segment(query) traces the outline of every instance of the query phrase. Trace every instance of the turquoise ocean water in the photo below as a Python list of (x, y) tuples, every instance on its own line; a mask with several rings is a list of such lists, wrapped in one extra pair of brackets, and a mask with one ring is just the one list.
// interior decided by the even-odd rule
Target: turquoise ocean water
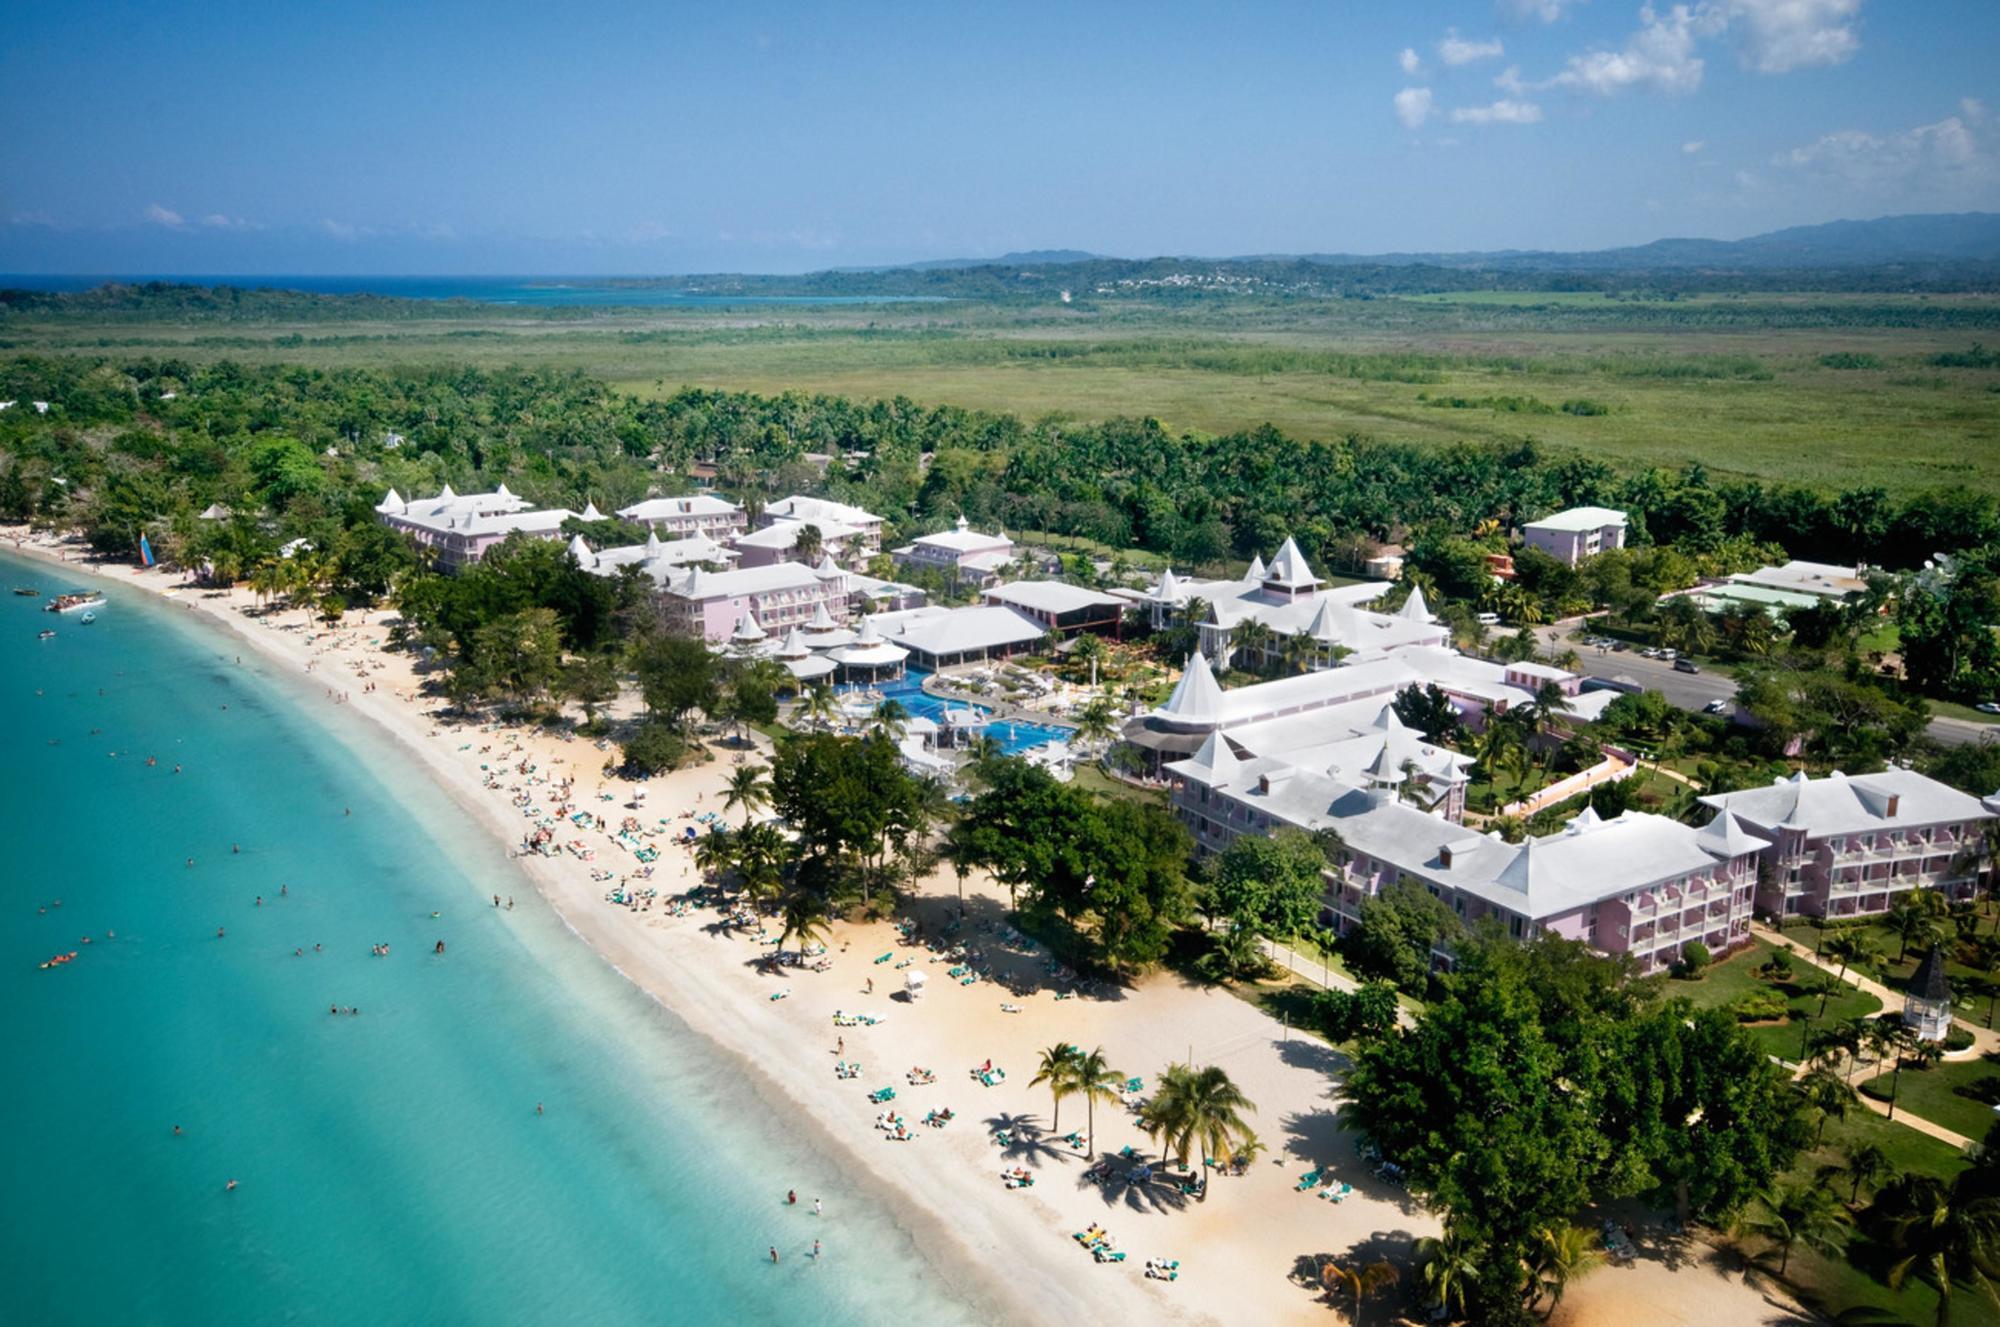
[[(525, 888), (497, 848), (384, 744), (362, 734), (345, 746), (299, 716), (310, 682), (268, 676), (178, 609), (117, 589), (93, 626), (0, 592), (0, 802), (12, 824), (0, 886), (0, 1010), (8, 1084), (0, 1093), (0, 1186), (8, 1211), (0, 1247), (0, 1320), (19, 1323), (412, 1322), (618, 1323), (972, 1321), (878, 1202), (860, 1196), (717, 1054), (592, 956)], [(59, 571), (0, 557), (0, 587), (71, 588)], [(41, 960), (75, 950), (75, 962), (44, 972)], [(493, 891), (518, 899), (511, 914), (489, 906)], [(804, 1256), (816, 1236), (827, 1246), (819, 1264)], [(806, 1215), (820, 1193), (829, 1215)]]

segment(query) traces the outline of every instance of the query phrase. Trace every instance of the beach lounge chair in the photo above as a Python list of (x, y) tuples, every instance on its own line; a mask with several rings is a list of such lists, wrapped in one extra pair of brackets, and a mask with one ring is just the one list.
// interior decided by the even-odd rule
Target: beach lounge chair
[(874, 963), (879, 965), (890, 961), (894, 956), (892, 951), (888, 951), (875, 958)]
[(1320, 1171), (1316, 1169), (1306, 1173), (1301, 1177), (1296, 1186), (1297, 1191), (1309, 1191), (1317, 1186), (1320, 1179)]
[(869, 1094), (870, 1101), (876, 1104), (883, 1104), (894, 1100), (896, 1095), (894, 1088), (886, 1086)]

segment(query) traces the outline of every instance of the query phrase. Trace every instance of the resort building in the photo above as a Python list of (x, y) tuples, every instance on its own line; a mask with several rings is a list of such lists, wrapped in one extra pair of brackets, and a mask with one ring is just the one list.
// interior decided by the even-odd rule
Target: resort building
[(983, 593), (987, 604), (1010, 608), (1042, 625), (1043, 630), (1069, 634), (1086, 630), (1119, 630), (1126, 603), (1124, 599), (1058, 581), (1018, 581), (991, 586)]
[(1627, 527), (1626, 512), (1601, 507), (1584, 506), (1569, 509), (1524, 525), (1522, 531), (1524, 543), (1547, 553), (1571, 568), (1600, 552), (1624, 547)]
[(956, 585), (971, 585), (983, 589), (996, 583), (1014, 560), (1014, 543), (1003, 532), (990, 535), (971, 530), (961, 514), (953, 529), (919, 537), (911, 543), (893, 550), (893, 558), (900, 565), (937, 571), (949, 577)]
[(570, 552), (582, 569), (603, 576), (616, 578), (626, 566), (635, 567), (662, 589), (694, 567), (718, 571), (728, 570), (735, 562), (737, 554), (702, 535), (663, 541), (654, 533), (650, 533), (644, 544), (609, 548), (593, 552), (580, 535), (570, 540)]
[(1324, 667), (1350, 655), (1374, 657), (1411, 646), (1449, 646), (1450, 630), (1434, 621), (1420, 591), (1414, 591), (1398, 612), (1384, 613), (1365, 608), (1391, 588), (1385, 581), (1329, 587), (1314, 573), (1293, 540), (1288, 538), (1268, 566), (1254, 558), (1241, 579), (1222, 581), (1178, 577), (1169, 568), (1152, 589), (1132, 597), (1148, 610), (1156, 630), (1186, 616), (1191, 604), (1198, 604), (1200, 650), (1221, 667), (1268, 668), (1280, 662), (1304, 668)]
[(1914, 771), (1893, 769), (1876, 774), (1849, 776), (1839, 772), (1814, 780), (1801, 772), (1765, 787), (1703, 796), (1702, 803), (1733, 815), (1763, 842), (1758, 907), (1771, 915), (1845, 918), (1886, 912), (1898, 896), (1920, 888), (1938, 889), (1951, 898), (1970, 898), (1977, 882), (1980, 845), (1994, 811), (1980, 801)]
[[(1362, 900), (1398, 881), (1415, 882), (1469, 923), (1491, 918), (1516, 939), (1551, 933), (1586, 942), (1606, 953), (1631, 955), (1645, 972), (1670, 966), (1690, 940), (1719, 953), (1748, 941), (1760, 842), (1725, 812), (1699, 831), (1660, 816), (1631, 811), (1607, 822), (1586, 809), (1563, 832), (1514, 845), (1463, 827), (1441, 808), (1425, 809), (1406, 800), (1410, 766), (1382, 757), (1346, 777), (1239, 752), (1231, 739), (1216, 731), (1191, 757), (1168, 764), (1172, 805), (1204, 853), (1219, 853), (1243, 833), (1266, 834), (1287, 826), (1309, 833), (1332, 830), (1342, 845), (1337, 866), (1329, 866), (1323, 921), (1344, 933), (1359, 922)], [(1421, 735), (1403, 730), (1402, 740), (1421, 743)]]
[(984, 662), (1038, 649), (1048, 629), (1038, 620), (1007, 606), (980, 605), (953, 609), (939, 609), (899, 614), (883, 620), (883, 630), (897, 643), (910, 651), (915, 666), (931, 671), (959, 665)]
[(617, 511), (619, 517), (644, 525), (670, 539), (698, 536), (725, 543), (748, 527), (746, 512), (738, 505), (713, 495), (651, 498)]
[(734, 537), (733, 545), (740, 554), (744, 566), (770, 565), (786, 561), (817, 563), (827, 557), (845, 567), (858, 568), (866, 563), (871, 555), (866, 532), (859, 528), (833, 521), (802, 521), (780, 520)]
[(666, 585), (661, 602), (668, 621), (677, 628), (712, 642), (726, 641), (748, 614), (768, 633), (786, 634), (792, 626), (805, 626), (823, 619), (830, 624), (844, 623), (849, 616), (848, 593), (844, 575), (822, 576), (813, 569), (793, 563), (713, 572), (694, 569)]
[(857, 559), (863, 561), (881, 551), (882, 518), (858, 507), (825, 499), (795, 495), (766, 506), (760, 513), (755, 524), (761, 529), (786, 521), (818, 525), (823, 532), (830, 526), (846, 527), (858, 532)]
[(530, 510), (530, 503), (514, 494), (502, 482), (494, 492), (458, 495), (447, 484), (435, 497), (404, 500), (392, 487), (375, 509), (382, 523), (413, 538), (419, 545), (434, 550), (439, 568), (448, 571), (479, 561), (487, 551), (516, 532), (537, 539), (561, 539), (563, 523), (578, 514), (566, 509)]
[(1728, 579), (1727, 585), (1733, 587), (1749, 587), (1809, 598), (1816, 601), (1840, 601), (1852, 594), (1864, 593), (1868, 589), (1864, 567), (1794, 560), (1779, 566), (1767, 566), (1752, 572), (1735, 574)]

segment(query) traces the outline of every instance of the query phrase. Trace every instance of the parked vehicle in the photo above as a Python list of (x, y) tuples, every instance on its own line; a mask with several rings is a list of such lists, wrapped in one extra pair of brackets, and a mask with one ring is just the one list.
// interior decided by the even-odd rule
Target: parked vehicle
[(1677, 658), (1673, 664), (1674, 671), (1690, 674), (1697, 674), (1700, 670), (1692, 660), (1684, 658)]
[(1979, 712), (1992, 715), (2000, 715), (2000, 701), (1979, 702), (1974, 708)]

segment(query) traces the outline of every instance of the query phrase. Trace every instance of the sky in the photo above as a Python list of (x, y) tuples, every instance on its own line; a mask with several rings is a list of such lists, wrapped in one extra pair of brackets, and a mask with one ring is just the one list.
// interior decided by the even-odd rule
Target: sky
[(656, 274), (799, 271), (1063, 247), (1121, 256), (1604, 248), (1675, 236), (1735, 238), (1789, 225), (1908, 212), (2000, 210), (2000, 10), (1995, 0), (1445, 0), (1102, 4), (517, 3), (14, 2), (0, 38), (0, 272), (104, 274)]

